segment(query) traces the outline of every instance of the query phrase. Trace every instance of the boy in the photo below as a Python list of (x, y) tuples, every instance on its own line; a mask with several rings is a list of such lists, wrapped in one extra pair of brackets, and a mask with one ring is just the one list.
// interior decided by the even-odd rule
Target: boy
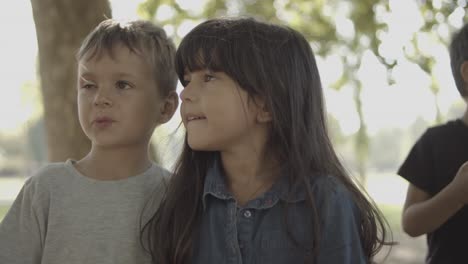
[[(427, 233), (428, 251), (425, 262), (432, 264), (468, 263), (467, 249), (465, 240), (468, 236), (468, 180), (468, 108), (461, 119), (450, 121), (445, 124), (429, 128), (414, 145), (405, 161), (397, 173), (410, 182), (408, 189), (402, 217), (402, 223), (404, 231), (411, 236), (415, 237)], [(450, 48), (450, 56), (452, 71), (457, 88), (464, 99), (468, 103), (468, 24), (454, 35)]]
[(135, 21), (123, 23), (107, 19), (88, 35), (77, 54), (78, 66), (77, 92), (79, 120), (83, 130), (92, 143), (91, 150), (82, 160), (76, 161), (70, 159), (63, 163), (49, 164), (28, 179), (0, 226), (0, 263), (48, 263), (100, 263), (151, 263), (151, 258), (140, 243), (140, 228), (147, 223), (155, 208), (147, 205), (151, 194), (163, 186), (167, 172), (150, 161), (148, 151), (150, 138), (156, 126), (166, 122), (173, 116), (178, 104), (178, 97), (175, 91), (177, 82), (174, 64), (175, 46), (162, 29), (146, 21)]

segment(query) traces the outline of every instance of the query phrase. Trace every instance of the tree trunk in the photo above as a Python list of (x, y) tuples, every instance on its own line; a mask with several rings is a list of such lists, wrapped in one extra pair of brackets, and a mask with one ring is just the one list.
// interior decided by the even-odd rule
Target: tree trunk
[(112, 16), (109, 1), (103, 0), (31, 0), (32, 8), (38, 43), (39, 67), (45, 123), (47, 134), (48, 157), (49, 161), (63, 161), (68, 158), (79, 159), (86, 155), (90, 148), (90, 143), (82, 131), (78, 121), (76, 95), (76, 77), (77, 69), (75, 54), (85, 36), (101, 21)]

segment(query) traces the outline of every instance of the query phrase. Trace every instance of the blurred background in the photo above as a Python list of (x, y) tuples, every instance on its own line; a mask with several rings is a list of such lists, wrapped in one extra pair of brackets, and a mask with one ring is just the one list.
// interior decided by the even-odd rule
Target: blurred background
[[(2, 84), (0, 92), (0, 221), (5, 214), (27, 178), (44, 163), (82, 157), (89, 150), (89, 143), (82, 133), (77, 121), (75, 96), (76, 68), (74, 54), (85, 35), (102, 20), (108, 17), (123, 19), (141, 18), (151, 20), (161, 25), (177, 44), (188, 31), (207, 18), (222, 16), (254, 16), (260, 19), (288, 25), (302, 32), (309, 41), (316, 55), (324, 89), (332, 138), (337, 151), (345, 165), (356, 179), (361, 182), (387, 218), (392, 229), (394, 240), (399, 243), (389, 252), (385, 248), (378, 256), (379, 263), (423, 263), (426, 248), (425, 237), (411, 238), (402, 232), (400, 222), (401, 211), (408, 183), (395, 174), (413, 144), (428, 127), (460, 117), (465, 110), (465, 104), (458, 94), (452, 77), (447, 49), (452, 34), (467, 21), (466, 0), (326, 0), (145, 0), (141, 1), (133, 0), (17, 0), (0, 2), (0, 30), (1, 34), (0, 71)], [(183, 129), (179, 127), (180, 119), (177, 114), (171, 122), (157, 129), (153, 137), (153, 157), (169, 170), (179, 150)]]

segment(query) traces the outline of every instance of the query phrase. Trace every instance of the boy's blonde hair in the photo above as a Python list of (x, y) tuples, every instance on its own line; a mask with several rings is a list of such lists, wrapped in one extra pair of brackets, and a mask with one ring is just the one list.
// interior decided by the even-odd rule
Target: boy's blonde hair
[(108, 19), (103, 21), (92, 31), (88, 35), (84, 40), (76, 56), (77, 60), (89, 60), (96, 56), (100, 56), (103, 52), (108, 52), (111, 57), (113, 48), (117, 44), (123, 44), (131, 51), (143, 57), (153, 67), (152, 71), (159, 91), (162, 95), (167, 95), (172, 91), (176, 91), (177, 81), (177, 77), (174, 66), (175, 46), (171, 39), (168, 38), (164, 30), (149, 21), (142, 20), (120, 21), (113, 19)]

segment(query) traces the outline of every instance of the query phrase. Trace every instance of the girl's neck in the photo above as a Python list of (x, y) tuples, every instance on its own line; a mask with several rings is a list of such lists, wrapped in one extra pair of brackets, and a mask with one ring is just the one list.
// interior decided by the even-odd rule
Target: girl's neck
[(148, 156), (148, 147), (143, 147), (130, 149), (126, 148), (118, 148), (104, 149), (93, 146), (87, 156), (77, 162), (75, 166), (77, 170), (88, 177), (100, 180), (116, 180), (128, 178), (142, 173), (148, 169), (152, 164)]
[(278, 168), (279, 166), (275, 160), (275, 159), (269, 156), (264, 156), (262, 152), (251, 151), (247, 153), (221, 153), (221, 158), (226, 177), (228, 187), (240, 205), (243, 206), (249, 201), (257, 197), (269, 189), (273, 184), (276, 181)]

